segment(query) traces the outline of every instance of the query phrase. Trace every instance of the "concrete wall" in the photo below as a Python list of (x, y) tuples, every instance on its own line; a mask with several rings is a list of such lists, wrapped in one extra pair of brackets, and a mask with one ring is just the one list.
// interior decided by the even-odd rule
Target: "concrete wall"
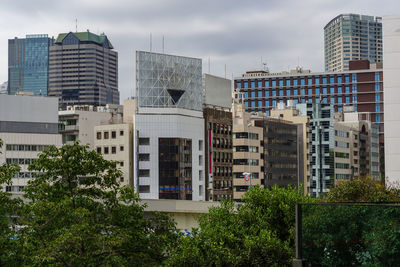
[(383, 60), (384, 64), (383, 68), (384, 78), (384, 107), (385, 123), (384, 127), (385, 137), (385, 172), (387, 185), (396, 184), (399, 188), (400, 184), (400, 117), (399, 115), (400, 101), (400, 21), (400, 15), (394, 16), (383, 16), (383, 52)]

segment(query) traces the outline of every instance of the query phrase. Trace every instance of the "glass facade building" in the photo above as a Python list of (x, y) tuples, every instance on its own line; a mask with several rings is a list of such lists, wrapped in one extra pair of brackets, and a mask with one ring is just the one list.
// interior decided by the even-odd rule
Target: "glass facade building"
[(324, 44), (325, 66), (325, 71), (338, 71), (349, 70), (349, 62), (352, 60), (369, 60), (371, 63), (382, 62), (382, 25), (381, 18), (377, 17), (354, 14), (341, 14), (330, 21), (324, 28)]
[(53, 40), (49, 38), (47, 34), (37, 34), (33, 35), (26, 35), (26, 38), (16, 38), (8, 40), (8, 94), (14, 94), (18, 92), (31, 92), (35, 95), (47, 95), (48, 89), (49, 54), (49, 47), (53, 44)]

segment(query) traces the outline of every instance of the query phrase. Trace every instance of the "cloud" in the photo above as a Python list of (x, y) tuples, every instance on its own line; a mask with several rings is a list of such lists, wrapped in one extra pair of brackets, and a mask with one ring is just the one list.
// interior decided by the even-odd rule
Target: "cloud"
[(334, 0), (317, 1), (313, 0), (294, 1), (262, 0), (247, 1), (231, 0), (218, 1), (212, 0), (195, 1), (183, 0), (112, 0), (84, 0), (54, 1), (43, 0), (27, 1), (3, 0), (0, 12), (0, 24), (4, 25), (0, 34), (0, 83), (7, 80), (7, 40), (16, 36), (23, 37), (27, 34), (46, 33), (56, 37), (59, 32), (75, 31), (75, 19), (78, 19), (78, 31), (90, 30), (95, 33), (106, 33), (119, 55), (119, 85), (122, 100), (130, 96), (135, 85), (135, 50), (149, 50), (149, 36), (151, 31), (153, 38), (153, 51), (162, 52), (162, 36), (165, 36), (165, 53), (195, 57), (203, 59), (203, 71), (208, 73), (208, 61), (210, 58), (211, 74), (224, 76), (226, 64), (227, 77), (238, 76), (246, 71), (262, 68), (261, 60), (267, 63), (271, 71), (276, 72), (293, 68), (298, 64), (316, 71), (323, 71), (323, 27), (335, 16), (342, 13), (357, 13), (381, 16), (399, 9), (400, 3), (394, 0), (386, 1), (358, 0), (354, 1)]

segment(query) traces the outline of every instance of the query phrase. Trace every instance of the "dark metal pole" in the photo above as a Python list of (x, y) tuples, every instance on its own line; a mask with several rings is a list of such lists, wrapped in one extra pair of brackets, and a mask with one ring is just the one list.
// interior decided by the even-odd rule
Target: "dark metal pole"
[(319, 148), (320, 166), (319, 174), (320, 178), (320, 196), (321, 196), (323, 192), (322, 185), (323, 187), (323, 182), (322, 169), (323, 171), (322, 162), (323, 162), (322, 159), (322, 127), (320, 123), (319, 124), (318, 130), (319, 132)]
[(296, 258), (298, 259), (302, 259), (302, 218), (301, 205), (302, 204), (296, 203)]

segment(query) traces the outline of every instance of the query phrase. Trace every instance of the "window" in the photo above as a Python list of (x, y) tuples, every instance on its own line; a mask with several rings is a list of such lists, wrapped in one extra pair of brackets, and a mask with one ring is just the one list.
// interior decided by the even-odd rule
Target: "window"
[(352, 88), (352, 92), (356, 93), (357, 91), (357, 85), (353, 85)]
[(114, 146), (111, 147), (111, 152), (112, 154), (116, 154), (116, 147)]
[(376, 115), (376, 122), (380, 122), (381, 120), (381, 115)]
[(323, 90), (323, 94), (326, 95), (327, 93), (327, 88), (325, 87), (321, 90)]
[(104, 132), (104, 139), (109, 139), (109, 132)]
[(318, 105), (320, 102), (320, 98), (318, 96), (315, 100), (315, 101)]
[(349, 83), (350, 81), (349, 77), (347, 74), (345, 77), (345, 83)]
[(308, 90), (308, 94), (310, 97), (313, 93), (312, 94), (312, 89), (310, 87)]
[(139, 138), (139, 145), (149, 145), (150, 143), (150, 138)]
[(339, 104), (342, 103), (342, 97), (338, 97), (338, 102)]
[(357, 82), (357, 74), (352, 74), (352, 82)]
[(322, 80), (323, 84), (327, 84), (327, 77), (323, 77)]
[(305, 85), (305, 79), (303, 78), (301, 78), (301, 85)]
[(283, 90), (279, 90), (279, 96), (283, 96), (284, 94), (283, 95)]
[(348, 93), (350, 93), (350, 87), (348, 86), (345, 87), (345, 91), (346, 95)]
[(254, 98), (255, 98), (255, 91), (251, 91), (251, 97)]
[(123, 167), (124, 165), (124, 161), (121, 161), (120, 163), (120, 167)]
[(150, 154), (148, 153), (139, 153), (138, 157), (139, 159), (139, 161), (149, 161), (150, 159)]
[(340, 86), (338, 87), (337, 88), (337, 92), (338, 94), (342, 94), (342, 87)]
[(293, 80), (293, 86), (297, 86), (298, 84), (298, 79), (296, 78), (294, 79)]
[(96, 134), (97, 140), (100, 140), (101, 138), (101, 134), (102, 136), (101, 132), (97, 132)]
[(255, 106), (255, 101), (251, 101), (251, 107), (254, 108)]
[(375, 108), (376, 112), (380, 112), (380, 105), (378, 104), (376, 104)]
[[(352, 97), (352, 101), (353, 103), (357, 103), (357, 96), (353, 95)], [(355, 106), (355, 108), (356, 108), (356, 107)], [(355, 109), (355, 111), (356, 111), (356, 110)]]
[(378, 91), (379, 93), (380, 89), (380, 84), (375, 84), (375, 91)]
[(139, 177), (150, 177), (150, 170), (148, 169), (139, 169)]
[(139, 185), (139, 193), (150, 193), (150, 185)]
[(290, 79), (287, 79), (286, 82), (286, 86), (289, 87), (290, 85)]
[(276, 87), (276, 80), (272, 80), (272, 87)]
[(301, 95), (305, 95), (305, 89), (301, 89)]
[(258, 90), (258, 97), (261, 98), (262, 96), (262, 90)]
[(101, 154), (101, 147), (97, 147), (96, 149), (98, 154)]
[(375, 81), (380, 81), (380, 74), (379, 73), (375, 73)]
[(330, 84), (334, 84), (334, 76), (331, 76), (330, 79)]
[(124, 151), (124, 146), (120, 146), (120, 151)]
[(265, 103), (265, 107), (269, 107), (269, 100), (266, 100)]
[(286, 90), (286, 96), (290, 96), (291, 95), (291, 91), (290, 90)]
[(262, 107), (262, 100), (259, 100), (258, 103), (258, 107)]
[(269, 81), (267, 79), (265, 82), (265, 87), (269, 87)]
[(248, 81), (244, 81), (244, 88), (248, 88)]
[(255, 81), (251, 81), (251, 88), (255, 88)]
[(124, 135), (124, 131), (122, 130), (120, 130), (120, 136), (123, 136)]
[(269, 91), (267, 89), (265, 92), (265, 96), (268, 97), (269, 95)]
[(298, 95), (298, 89), (294, 89), (293, 91), (293, 95), (296, 96)]
[(116, 138), (116, 131), (112, 131), (111, 134), (111, 138), (114, 139)]
[(376, 102), (380, 102), (380, 95), (378, 94), (375, 95), (375, 100)]
[(319, 95), (320, 93), (320, 89), (319, 88), (315, 88), (315, 95)]
[(315, 84), (318, 85), (320, 84), (320, 78), (319, 77), (315, 77)]
[(337, 83), (340, 84), (342, 83), (342, 76), (337, 76)]
[(248, 108), (248, 101), (245, 101), (244, 104), (245, 104), (245, 108)]
[(345, 97), (345, 102), (348, 103), (350, 103), (350, 97), (348, 96)]
[(329, 103), (327, 101), (327, 97), (324, 97), (323, 99), (323, 103), (325, 104)]
[(199, 151), (203, 151), (203, 140), (199, 140), (198, 144), (199, 148), (198, 146)]
[(276, 90), (272, 90), (272, 95), (273, 97), (276, 96)]
[(272, 106), (275, 107), (276, 107), (276, 100), (272, 100)]
[(104, 147), (104, 154), (109, 154), (109, 147)]
[(261, 88), (262, 86), (262, 81), (258, 81), (258, 87)]
[(330, 87), (330, 94), (333, 95), (334, 95), (335, 91), (334, 92), (334, 87)]
[(241, 81), (237, 82), (237, 84), (236, 84), (238, 89), (241, 89), (241, 82), (239, 82)]
[(310, 76), (308, 79), (308, 85), (312, 85), (312, 78)]
[(283, 87), (283, 80), (279, 80), (279, 87)]
[(248, 98), (248, 91), (245, 91), (244, 94), (244, 98)]

